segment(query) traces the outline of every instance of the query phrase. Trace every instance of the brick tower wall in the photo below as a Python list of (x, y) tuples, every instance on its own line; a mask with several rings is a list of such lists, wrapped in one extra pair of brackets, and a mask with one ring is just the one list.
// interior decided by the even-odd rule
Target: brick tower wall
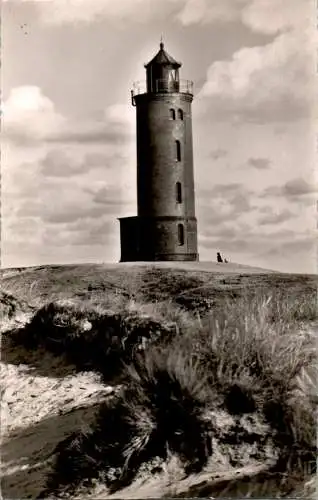
[[(191, 102), (193, 96), (176, 93), (174, 94), (143, 94), (135, 97), (137, 109), (137, 184), (138, 216), (156, 216), (195, 217), (194, 196), (192, 132)], [(182, 196), (182, 203), (177, 203), (176, 196), (176, 182), (181, 182)], [(181, 161), (177, 161), (176, 146), (176, 141), (180, 141), (181, 151)], [(178, 118), (178, 109), (183, 111), (183, 120)], [(176, 119), (172, 119), (170, 113), (171, 108), (175, 111)]]

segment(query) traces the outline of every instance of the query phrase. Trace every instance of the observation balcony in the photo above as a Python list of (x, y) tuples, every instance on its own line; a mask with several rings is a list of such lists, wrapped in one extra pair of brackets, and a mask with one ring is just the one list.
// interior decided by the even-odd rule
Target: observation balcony
[(134, 82), (131, 92), (132, 99), (136, 96), (147, 93), (180, 93), (189, 94), (193, 96), (193, 82), (189, 80), (181, 80), (153, 79), (148, 86), (146, 81), (142, 81)]

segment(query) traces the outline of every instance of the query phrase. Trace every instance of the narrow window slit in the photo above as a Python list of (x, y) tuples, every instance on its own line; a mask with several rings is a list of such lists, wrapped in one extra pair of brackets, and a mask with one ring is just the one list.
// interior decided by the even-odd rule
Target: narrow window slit
[(178, 242), (179, 246), (183, 246), (184, 244), (184, 228), (183, 224), (178, 224)]
[(181, 161), (181, 146), (180, 141), (177, 140), (176, 143), (176, 157), (177, 161)]
[(177, 203), (182, 203), (182, 189), (181, 184), (182, 183), (178, 182), (176, 184), (176, 199)]

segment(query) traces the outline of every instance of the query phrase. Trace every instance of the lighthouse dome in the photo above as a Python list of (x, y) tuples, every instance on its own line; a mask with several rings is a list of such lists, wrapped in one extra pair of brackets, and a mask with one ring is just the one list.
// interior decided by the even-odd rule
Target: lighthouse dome
[(160, 44), (160, 49), (158, 52), (151, 61), (146, 64), (145, 65), (146, 68), (153, 66), (163, 65), (168, 66), (172, 66), (173, 68), (177, 68), (181, 67), (181, 63), (178, 62), (170, 55), (164, 50), (164, 44), (162, 41)]

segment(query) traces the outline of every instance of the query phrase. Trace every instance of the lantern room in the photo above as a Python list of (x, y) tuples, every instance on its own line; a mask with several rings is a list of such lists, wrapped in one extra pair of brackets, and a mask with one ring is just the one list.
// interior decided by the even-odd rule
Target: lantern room
[(159, 51), (153, 59), (149, 63), (145, 65), (147, 78), (147, 93), (179, 92), (179, 69), (181, 65), (165, 51), (163, 42), (161, 42)]

